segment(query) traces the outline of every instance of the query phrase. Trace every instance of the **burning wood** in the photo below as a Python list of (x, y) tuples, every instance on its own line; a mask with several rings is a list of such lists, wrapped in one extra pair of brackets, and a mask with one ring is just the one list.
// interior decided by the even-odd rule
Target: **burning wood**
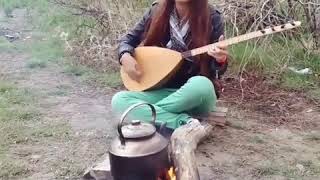
[(168, 172), (169, 178), (168, 180), (176, 180), (176, 175), (174, 170), (174, 166), (173, 168), (172, 166)]
[(160, 177), (157, 178), (157, 180), (176, 180), (176, 176), (175, 172), (174, 167), (172, 167), (168, 170), (165, 170)]

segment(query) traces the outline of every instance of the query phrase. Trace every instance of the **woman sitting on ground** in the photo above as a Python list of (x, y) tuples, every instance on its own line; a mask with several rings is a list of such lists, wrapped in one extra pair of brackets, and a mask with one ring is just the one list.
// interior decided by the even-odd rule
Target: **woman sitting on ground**
[[(153, 3), (152, 7), (145, 13), (143, 17), (133, 29), (121, 39), (119, 47), (119, 63), (130, 77), (138, 81), (143, 72), (134, 58), (134, 50), (138, 45), (149, 46), (156, 46), (168, 48), (177, 51), (182, 52), (212, 43), (223, 40), (224, 30), (224, 24), (220, 13), (208, 4), (208, 0), (160, 0), (157, 2)], [(140, 92), (123, 91), (116, 94), (112, 100), (112, 107), (114, 114), (123, 113), (129, 106), (139, 103), (146, 102), (154, 105), (157, 113), (157, 124), (166, 123), (166, 127), (173, 129), (185, 124), (191, 120), (196, 120), (192, 117), (204, 116), (210, 112), (215, 110), (218, 91), (218, 86), (214, 86), (216, 78), (221, 76), (226, 71), (228, 54), (225, 47), (214, 47), (206, 54), (191, 58), (183, 62), (182, 66), (169, 82), (160, 89), (150, 91)], [(133, 117), (140, 120), (151, 121), (151, 111), (146, 107), (142, 107), (132, 112)]]

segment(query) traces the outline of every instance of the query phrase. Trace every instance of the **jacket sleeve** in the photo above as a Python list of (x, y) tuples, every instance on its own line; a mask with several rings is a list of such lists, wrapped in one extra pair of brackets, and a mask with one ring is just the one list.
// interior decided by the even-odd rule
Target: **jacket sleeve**
[[(212, 43), (218, 42), (220, 36), (223, 35), (224, 35), (224, 25), (223, 18), (220, 12), (216, 10), (213, 10), (211, 14), (212, 24), (212, 25), (211, 42)], [(216, 78), (218, 76), (219, 77), (225, 73), (227, 69), (228, 65), (228, 60), (224, 63), (222, 64), (218, 63), (215, 59), (211, 61), (210, 62), (210, 72), (212, 77)]]
[(136, 25), (135, 25), (133, 29), (132, 29), (125, 35), (120, 39), (120, 42), (118, 48), (118, 59), (120, 64), (121, 64), (120, 61), (121, 56), (126, 52), (133, 54), (134, 50), (141, 42), (143, 37), (142, 37), (145, 31), (146, 26), (148, 21), (151, 16), (152, 12), (152, 8), (151, 8), (145, 12), (143, 16)]

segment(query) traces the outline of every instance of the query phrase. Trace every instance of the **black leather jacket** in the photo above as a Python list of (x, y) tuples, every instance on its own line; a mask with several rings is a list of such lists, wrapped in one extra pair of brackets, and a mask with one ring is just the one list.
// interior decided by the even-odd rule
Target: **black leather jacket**
[[(141, 43), (143, 39), (143, 35), (149, 19), (152, 15), (154, 11), (157, 6), (157, 3), (154, 3), (152, 7), (144, 14), (142, 18), (135, 26), (132, 30), (128, 32), (125, 36), (121, 38), (120, 43), (118, 49), (118, 56), (120, 60), (121, 56), (126, 52), (133, 54), (136, 47)], [(170, 88), (179, 88), (191, 77), (199, 74), (199, 68), (194, 68), (189, 61), (184, 61), (182, 66), (176, 74), (170, 81), (164, 86)], [(221, 13), (213, 8), (211, 8), (212, 30), (210, 42), (212, 43), (217, 42), (220, 36), (224, 34), (224, 24)], [(224, 74), (227, 69), (228, 63), (221, 65), (213, 59), (210, 65), (210, 71), (212, 78), (210, 79), (214, 79), (218, 76), (219, 77)], [(168, 34), (167, 38), (164, 39), (164, 44), (169, 41), (170, 35)]]

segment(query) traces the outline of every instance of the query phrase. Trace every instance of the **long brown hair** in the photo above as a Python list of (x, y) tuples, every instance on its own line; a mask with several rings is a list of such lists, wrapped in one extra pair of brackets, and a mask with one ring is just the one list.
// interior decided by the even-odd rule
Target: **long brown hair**
[[(188, 48), (192, 49), (200, 47), (208, 44), (210, 39), (211, 27), (211, 21), (208, 0), (190, 0), (189, 6), (190, 12), (190, 18), (189, 18), (191, 34), (191, 43)], [(162, 42), (165, 37), (169, 32), (169, 23), (170, 15), (174, 8), (175, 4), (175, 0), (159, 0), (156, 11), (153, 15), (151, 19), (150, 25), (146, 32), (146, 37), (144, 41), (144, 45), (148, 46), (152, 45), (157, 46), (162, 46), (161, 42)], [(209, 60), (207, 55), (203, 55), (196, 57), (197, 62), (200, 66), (200, 74), (209, 77), (209, 69), (208, 71)]]

